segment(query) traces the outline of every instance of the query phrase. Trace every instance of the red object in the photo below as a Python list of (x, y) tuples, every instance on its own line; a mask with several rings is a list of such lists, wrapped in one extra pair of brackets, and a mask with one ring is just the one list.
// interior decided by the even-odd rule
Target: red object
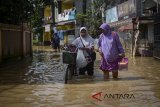
[(131, 22), (130, 24), (123, 26), (122, 26), (117, 30), (124, 32), (122, 31), (129, 30), (133, 30), (133, 24)]
[(119, 69), (120, 70), (128, 70), (128, 58), (124, 58), (118, 63)]
[(99, 92), (97, 93), (93, 95), (92, 94), (92, 98), (98, 101), (102, 101), (101, 97), (102, 95), (101, 96), (102, 92)]

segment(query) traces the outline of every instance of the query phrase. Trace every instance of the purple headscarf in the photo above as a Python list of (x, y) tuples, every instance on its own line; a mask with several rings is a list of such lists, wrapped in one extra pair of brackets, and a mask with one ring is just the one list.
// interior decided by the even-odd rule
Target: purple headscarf
[(108, 33), (103, 35), (106, 35), (104, 36), (111, 35), (111, 29), (109, 25), (105, 23), (104, 23), (99, 27), (102, 29), (106, 31)]

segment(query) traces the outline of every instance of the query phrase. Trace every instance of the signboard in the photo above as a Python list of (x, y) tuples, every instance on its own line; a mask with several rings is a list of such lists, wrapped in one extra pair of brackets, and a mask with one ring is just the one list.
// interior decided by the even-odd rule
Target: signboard
[(50, 32), (50, 25), (45, 25), (45, 32)]
[(110, 23), (118, 21), (117, 7), (114, 7), (108, 10), (106, 10), (106, 23)]
[(130, 0), (128, 1), (123, 3), (119, 5), (118, 6), (118, 19), (121, 20), (122, 20), (134, 17), (136, 14), (136, 0)]
[(130, 18), (125, 20), (114, 22), (109, 24), (111, 28), (112, 27), (115, 27), (125, 25), (131, 23), (132, 23), (132, 18)]

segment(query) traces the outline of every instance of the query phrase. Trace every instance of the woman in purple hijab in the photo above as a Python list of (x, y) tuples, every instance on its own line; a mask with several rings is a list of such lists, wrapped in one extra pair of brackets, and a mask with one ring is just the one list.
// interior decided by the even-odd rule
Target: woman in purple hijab
[(109, 79), (109, 72), (113, 72), (112, 73), (113, 78), (118, 78), (118, 65), (119, 59), (125, 56), (125, 53), (121, 43), (119, 39), (119, 37), (117, 33), (116, 32), (112, 32), (110, 26), (107, 24), (105, 23), (101, 25), (100, 28), (102, 32), (99, 38), (98, 44), (99, 48), (100, 55), (102, 56), (100, 67), (100, 68), (104, 73), (104, 77), (105, 79)]

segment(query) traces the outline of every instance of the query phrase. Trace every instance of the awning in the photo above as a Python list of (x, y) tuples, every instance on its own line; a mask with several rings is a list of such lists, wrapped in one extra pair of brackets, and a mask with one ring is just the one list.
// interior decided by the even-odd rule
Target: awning
[(109, 24), (111, 27), (115, 27), (122, 26), (132, 23), (132, 18), (128, 19), (120, 21), (114, 22)]
[(139, 20), (140, 24), (145, 24), (154, 23), (154, 20), (140, 20), (140, 22)]
[(133, 23), (130, 23), (130, 24), (123, 26), (121, 26), (118, 30), (118, 31), (122, 31), (122, 32), (126, 30), (133, 30)]
[(71, 24), (75, 24), (76, 22), (76, 20), (70, 20), (66, 21), (63, 21), (59, 22), (58, 21), (56, 25), (64, 25)]

